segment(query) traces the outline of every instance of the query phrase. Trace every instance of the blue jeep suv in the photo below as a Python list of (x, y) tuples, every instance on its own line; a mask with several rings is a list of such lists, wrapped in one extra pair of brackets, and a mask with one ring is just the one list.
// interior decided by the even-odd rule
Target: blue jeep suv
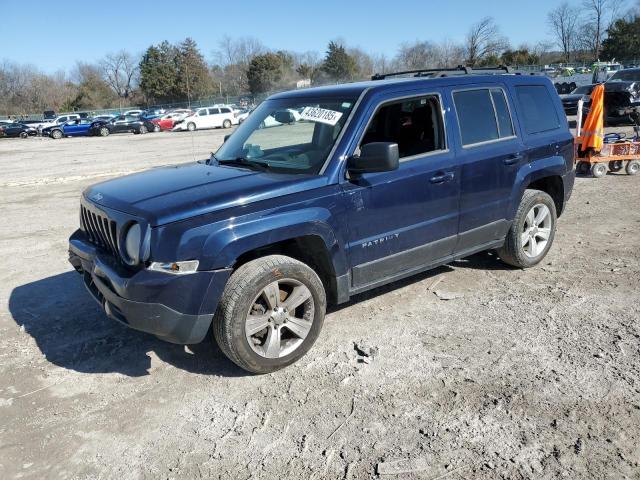
[(203, 341), (211, 327), (217, 344), (234, 363), (251, 372), (266, 373), (293, 363), (309, 350), (319, 335), (328, 303), (339, 304), (359, 293), (487, 249), (496, 249), (502, 261), (520, 268), (532, 267), (543, 259), (553, 243), (557, 219), (565, 208), (574, 183), (574, 146), (558, 95), (549, 79), (536, 76), (473, 74), (462, 75), (416, 75), (279, 93), (265, 100), (207, 161), (156, 169), (89, 186), (80, 199), (80, 228), (69, 238), (70, 262), (83, 276), (87, 288), (112, 319), (171, 342), (188, 344)]

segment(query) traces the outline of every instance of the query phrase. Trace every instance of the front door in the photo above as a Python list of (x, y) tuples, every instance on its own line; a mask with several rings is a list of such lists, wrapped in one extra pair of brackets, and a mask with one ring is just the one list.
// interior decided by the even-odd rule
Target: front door
[(398, 144), (400, 155), (400, 165), (397, 171), (364, 174), (350, 178), (343, 186), (348, 211), (349, 251), (352, 279), (352, 292), (356, 292), (420, 270), (452, 254), (456, 243), (458, 222), (459, 170), (454, 152), (448, 148), (448, 136), (444, 124), (440, 91), (382, 98), (371, 105), (369, 112), (371, 119), (363, 131), (358, 146), (371, 142), (393, 142)]

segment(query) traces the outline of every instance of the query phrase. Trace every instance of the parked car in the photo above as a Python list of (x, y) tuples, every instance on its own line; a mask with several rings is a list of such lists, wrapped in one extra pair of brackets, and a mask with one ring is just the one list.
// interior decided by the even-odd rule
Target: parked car
[(64, 137), (83, 136), (89, 136), (89, 131), (94, 122), (94, 119), (85, 119), (81, 118), (77, 119), (71, 120), (63, 124), (45, 128), (41, 132), (42, 136), (48, 136), (54, 139), (59, 139)]
[[(640, 111), (640, 68), (632, 69), (619, 70), (610, 77), (604, 84), (604, 122), (605, 126), (619, 125), (635, 125), (637, 116)], [(590, 111), (589, 105), (584, 111), (584, 118)]]
[[(284, 92), (267, 98), (207, 161), (160, 168), (100, 183), (86, 189), (80, 200), (80, 227), (69, 240), (69, 259), (107, 315), (132, 328), (145, 331), (171, 342), (190, 344), (202, 341), (211, 327), (221, 350), (240, 367), (256, 373), (270, 372), (295, 362), (310, 349), (320, 333), (327, 305), (347, 302), (351, 296), (482, 251), (496, 248), (501, 260), (519, 268), (533, 267), (544, 259), (554, 240), (558, 216), (563, 213), (574, 183), (574, 141), (552, 83), (544, 76), (470, 75), (395, 80), (386, 74), (383, 80)], [(282, 125), (259, 128), (269, 115)], [(300, 120), (290, 122), (291, 110), (300, 111)]]
[(116, 117), (116, 115), (108, 114), (102, 114), (104, 115), (100, 115), (93, 117), (94, 122), (95, 121), (100, 121), (105, 120), (103, 121), (108, 121)]
[(252, 109), (248, 108), (241, 108), (239, 109), (234, 111), (234, 115), (235, 115), (238, 121), (238, 123), (241, 123), (246, 120), (246, 119), (249, 115), (251, 113)]
[(138, 109), (135, 109), (131, 110), (125, 111), (123, 115), (128, 116), (138, 116), (142, 115), (143, 111), (144, 110)]
[[(299, 112), (290, 108), (285, 111), (290, 115), (287, 116), (281, 115), (280, 122), (272, 115), (267, 116), (260, 125), (260, 128), (264, 128), (282, 125), (285, 123), (289, 124), (300, 120), (301, 116)], [(284, 120), (284, 123), (281, 121)]]
[(51, 110), (48, 110), (43, 112), (43, 118), (46, 120), (50, 120), (55, 119), (57, 115), (56, 115), (55, 111)]
[(177, 121), (178, 122), (184, 120), (184, 118), (194, 112), (189, 111), (184, 112), (174, 112), (168, 113), (160, 117), (152, 119), (151, 122), (159, 126), (160, 130), (171, 130)]
[(94, 121), (89, 128), (89, 135), (107, 136), (111, 134), (120, 133), (125, 133), (144, 134), (150, 132), (159, 131), (159, 127), (148, 120), (143, 119), (138, 116), (122, 115), (106, 121)]
[(590, 84), (577, 87), (571, 93), (560, 96), (564, 110), (566, 115), (576, 115), (578, 108), (578, 102), (582, 99), (587, 105), (590, 101), (590, 96), (596, 84)]
[(40, 130), (43, 130), (50, 127), (63, 124), (70, 120), (77, 119), (81, 118), (79, 114), (64, 114), (66, 115), (61, 115), (55, 118), (41, 121), (35, 121), (34, 126), (35, 127)]
[(152, 107), (150, 108), (145, 110), (139, 115), (146, 117), (159, 117), (165, 114), (166, 112), (167, 111), (163, 108), (159, 107)]
[(197, 129), (216, 128), (229, 128), (233, 125), (238, 125), (238, 119), (235, 117), (231, 108), (227, 106), (213, 106), (209, 107), (198, 108), (193, 114), (186, 117), (181, 121), (176, 123), (173, 129), (174, 131), (181, 130), (186, 130), (193, 131)]
[(15, 137), (26, 138), (30, 136), (36, 136), (38, 132), (36, 128), (22, 123), (17, 123), (15, 122), (11, 124), (0, 125), (0, 137)]

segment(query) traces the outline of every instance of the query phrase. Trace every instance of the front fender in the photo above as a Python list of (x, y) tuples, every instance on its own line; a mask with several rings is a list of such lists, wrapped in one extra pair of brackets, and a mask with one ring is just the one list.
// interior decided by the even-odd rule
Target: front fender
[(329, 210), (319, 207), (311, 207), (293, 211), (284, 212), (250, 219), (237, 223), (231, 222), (225, 227), (210, 234), (204, 243), (202, 251), (203, 256), (201, 264), (208, 265), (211, 269), (231, 267), (241, 255), (252, 250), (278, 242), (305, 236), (316, 236), (322, 239), (330, 256), (336, 275), (341, 275), (347, 272), (347, 264), (344, 246), (335, 234), (332, 225), (332, 216)]
[(567, 167), (565, 158), (562, 156), (551, 156), (523, 165), (518, 171), (511, 194), (508, 215), (508, 220), (512, 220), (515, 216), (525, 189), (532, 183), (542, 178), (554, 176), (559, 176), (563, 182)]

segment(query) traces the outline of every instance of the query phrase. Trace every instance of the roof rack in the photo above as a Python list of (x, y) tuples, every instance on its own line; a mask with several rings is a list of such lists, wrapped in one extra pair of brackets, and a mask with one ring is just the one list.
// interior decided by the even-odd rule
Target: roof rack
[(479, 67), (475, 68), (461, 65), (454, 68), (445, 68), (423, 69), (402, 71), (382, 74), (375, 74), (370, 78), (373, 80), (382, 80), (390, 77), (403, 76), (432, 78), (445, 77), (451, 75), (467, 75), (479, 73), (492, 74), (509, 74), (514, 73), (510, 67), (501, 65), (496, 67)]

